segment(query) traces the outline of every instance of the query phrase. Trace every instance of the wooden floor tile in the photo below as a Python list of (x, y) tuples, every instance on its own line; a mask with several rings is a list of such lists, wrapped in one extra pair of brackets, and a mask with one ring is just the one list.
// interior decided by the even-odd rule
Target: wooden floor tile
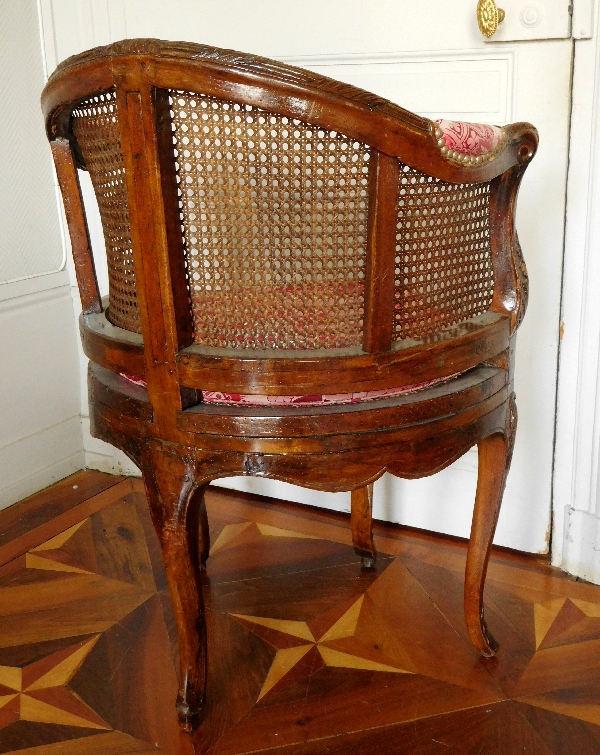
[(122, 482), (125, 478), (91, 470), (76, 473), (41, 492), (22, 501), (16, 506), (12, 506), (0, 512), (0, 553), (2, 547), (48, 522), (102, 492)]
[(218, 491), (206, 494), (212, 545), (204, 586), (209, 640), (209, 688), (203, 724), (193, 738), (180, 734), (175, 713), (177, 646), (175, 626), (158, 542), (149, 517), (140, 480), (111, 481), (92, 473), (77, 478), (84, 495), (76, 497), (65, 483), (23, 504), (30, 528), (18, 527), (15, 510), (6, 520), (14, 537), (0, 541), (6, 563), (0, 567), (0, 753), (27, 755), (117, 755), (127, 753), (242, 755), (256, 751), (292, 755), (346, 754), (477, 755), (575, 755), (600, 752), (600, 587), (577, 583), (536, 560), (494, 552), (485, 600), (489, 625), (502, 644), (496, 659), (480, 659), (467, 641), (462, 609), (465, 544), (382, 525), (376, 528), (380, 555), (375, 570), (363, 570), (353, 550), (347, 517)]
[[(78, 738), (30, 748), (13, 750), (6, 755), (161, 755), (164, 751), (158, 748), (153, 744), (139, 740), (119, 732), (111, 732), (97, 736), (89, 736), (84, 739)], [(182, 753), (188, 750), (184, 739), (180, 745)]]
[(499, 704), (473, 708), (442, 716), (434, 716), (405, 724), (374, 729), (334, 738), (325, 738), (297, 746), (271, 749), (270, 755), (362, 755), (376, 751), (380, 755), (514, 755), (521, 752), (530, 755), (555, 755), (521, 713), (512, 701)]
[(553, 755), (597, 755), (600, 751), (600, 726), (567, 715), (563, 715), (536, 705), (530, 705), (522, 704), (520, 707), (521, 713), (535, 730), (539, 738), (548, 748)]
[(554, 690), (549, 692), (520, 698), (520, 702), (542, 709), (562, 714), (583, 721), (600, 726), (600, 682), (596, 682), (571, 688)]
[[(53, 518), (45, 519), (52, 507), (46, 505), (42, 510), (42, 523), (22, 533), (0, 547), (0, 565), (5, 564), (44, 542), (54, 537), (94, 513), (101, 510), (111, 503), (123, 499), (132, 493), (132, 483), (128, 480), (124, 480), (103, 490), (92, 497), (79, 501), (78, 495), (74, 500), (69, 490), (69, 506), (65, 505), (63, 511)], [(15, 525), (13, 529), (19, 532), (21, 528)], [(45, 496), (51, 495), (44, 491)], [(0, 516), (6, 512), (0, 512)]]

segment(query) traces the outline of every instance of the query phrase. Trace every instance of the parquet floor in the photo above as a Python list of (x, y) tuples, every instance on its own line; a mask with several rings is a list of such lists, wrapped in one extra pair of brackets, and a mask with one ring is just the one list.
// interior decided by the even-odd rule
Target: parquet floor
[(176, 691), (174, 624), (157, 541), (150, 525), (141, 482), (85, 471), (0, 514), (0, 650), (0, 752), (27, 755), (109, 755), (147, 753), (236, 755), (267, 751), (272, 755), (400, 755), (583, 755), (600, 752), (600, 588), (573, 580), (537, 560), (496, 551), (490, 567), (486, 599), (488, 622), (502, 646), (496, 659), (480, 659), (468, 644), (462, 614), (462, 578), (465, 544), (382, 525), (377, 528), (378, 569), (363, 572), (351, 547), (348, 523), (343, 517), (216, 490), (207, 495), (212, 544), (205, 589), (208, 612), (210, 682), (205, 722), (193, 740), (179, 733), (173, 703)]

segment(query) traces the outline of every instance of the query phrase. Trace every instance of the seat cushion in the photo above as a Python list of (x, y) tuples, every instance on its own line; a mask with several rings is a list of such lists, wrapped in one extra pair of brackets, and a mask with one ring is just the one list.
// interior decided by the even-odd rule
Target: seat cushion
[[(365, 401), (388, 397), (393, 397), (421, 390), (456, 377), (456, 374), (446, 377), (400, 387), (372, 391), (332, 394), (304, 395), (288, 395), (278, 396), (272, 395), (238, 394), (215, 391), (202, 391), (202, 402), (207, 404), (257, 406), (322, 406), (326, 405), (359, 403)], [(122, 377), (135, 384), (145, 388), (148, 384), (142, 379), (121, 373)]]
[(436, 120), (448, 149), (463, 155), (477, 157), (494, 151), (506, 137), (503, 128), (491, 125), (438, 119)]

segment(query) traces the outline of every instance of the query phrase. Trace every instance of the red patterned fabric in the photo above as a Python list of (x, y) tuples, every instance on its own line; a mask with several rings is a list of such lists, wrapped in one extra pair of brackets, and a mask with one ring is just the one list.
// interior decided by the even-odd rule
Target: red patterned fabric
[(129, 375), (122, 373), (119, 374), (130, 382), (147, 389), (147, 381), (144, 380), (135, 376)]
[(492, 151), (500, 144), (504, 137), (504, 130), (498, 127), (485, 124), (480, 124), (440, 119), (436, 121), (442, 131), (442, 136), (449, 150), (462, 154), (476, 157)]
[(254, 395), (234, 394), (212, 391), (203, 391), (203, 399), (204, 403), (259, 406), (320, 406), (324, 405), (358, 403), (363, 401), (386, 397), (392, 397), (420, 390), (438, 383), (441, 379), (434, 380), (408, 386), (371, 391), (335, 394), (301, 395), (297, 396), (287, 395), (282, 396), (266, 395)]
[[(380, 398), (397, 396), (417, 391), (432, 386), (450, 379), (453, 375), (451, 376), (402, 387), (361, 392), (334, 394), (326, 394), (297, 396), (287, 395), (282, 396), (266, 395), (235, 394), (215, 391), (202, 391), (203, 403), (227, 405), (266, 406), (315, 406), (356, 403)], [(142, 387), (146, 387), (147, 383), (142, 379), (125, 374), (121, 374), (125, 379)]]

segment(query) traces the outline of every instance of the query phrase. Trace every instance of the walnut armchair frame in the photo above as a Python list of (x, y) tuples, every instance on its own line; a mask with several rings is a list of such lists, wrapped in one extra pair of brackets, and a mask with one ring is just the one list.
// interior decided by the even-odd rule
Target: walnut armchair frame
[[(515, 201), (522, 176), (537, 147), (537, 132), (527, 123), (505, 127), (501, 146), (480, 158), (467, 158), (444, 148), (437, 125), (371, 94), (312, 73), (240, 53), (191, 44), (132, 39), (65, 60), (51, 77), (41, 99), (66, 213), (83, 309), (80, 325), (84, 351), (90, 359), (89, 388), (92, 433), (122, 449), (142, 470), (153, 520), (162, 547), (178, 630), (180, 649), (180, 688), (177, 705), (181, 726), (190, 731), (197, 725), (206, 692), (206, 639), (201, 576), (210, 545), (203, 495), (210, 480), (229, 475), (260, 475), (327, 491), (352, 491), (351, 525), (355, 547), (370, 566), (375, 556), (371, 525), (372, 483), (386, 471), (413, 479), (442, 470), (478, 443), (479, 474), (465, 579), (465, 615), (471, 641), (480, 653), (493, 656), (496, 646), (483, 619), (483, 589), (490, 549), (512, 453), (517, 417), (513, 386), (515, 332), (525, 312), (528, 290), (527, 274), (514, 228)], [(365, 240), (360, 272), (361, 321), (351, 343), (325, 348), (238, 348), (199, 342), (193, 303), (192, 263), (187, 248), (184, 188), (178, 166), (185, 158), (174, 148), (173, 102), (179, 92), (193, 93), (325, 132), (333, 140), (341, 134), (369, 156), (365, 189)], [(485, 239), (471, 267), (490, 265), (490, 295), (478, 309), (460, 310), (421, 332), (397, 324), (398, 302), (407, 283), (399, 237), (403, 170), (425, 182), (485, 194)], [(76, 114), (109, 92), (122, 165), (109, 180), (123, 183), (128, 211), (138, 328), (120, 326), (112, 300), (107, 310), (100, 298), (77, 169), (91, 167)], [(423, 383), (432, 386), (400, 395), (349, 404), (317, 406), (227, 406), (202, 402), (202, 390), (273, 396), (373, 391)], [(470, 229), (468, 212), (455, 221)], [(429, 285), (412, 278), (418, 294)], [(124, 379), (123, 374), (140, 379), (141, 386)], [(431, 304), (420, 321), (433, 318)], [(110, 212), (103, 213), (105, 237), (107, 229)], [(434, 272), (431, 287), (440, 292)]]

